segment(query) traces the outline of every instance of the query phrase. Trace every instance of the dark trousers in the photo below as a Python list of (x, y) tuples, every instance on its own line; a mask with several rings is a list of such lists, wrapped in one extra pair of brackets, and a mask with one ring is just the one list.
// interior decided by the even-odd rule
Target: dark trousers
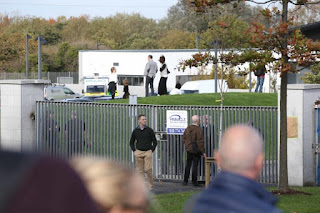
[(160, 80), (158, 88), (158, 94), (161, 95), (167, 95), (167, 85), (166, 87), (167, 78), (163, 77), (161, 77)]
[(149, 95), (149, 85), (150, 83), (151, 92), (151, 96), (154, 96), (154, 89), (153, 84), (154, 78), (152, 78), (148, 76), (146, 76), (145, 92), (145, 96), (148, 97)]
[(109, 90), (112, 96), (112, 99), (114, 99), (117, 87), (116, 89), (116, 83), (113, 81), (109, 83)]
[(192, 165), (192, 182), (193, 184), (197, 184), (197, 175), (198, 165), (201, 158), (201, 153), (194, 154), (189, 152), (187, 152), (187, 163), (185, 168), (184, 181), (185, 182), (187, 183), (189, 178), (191, 165)]

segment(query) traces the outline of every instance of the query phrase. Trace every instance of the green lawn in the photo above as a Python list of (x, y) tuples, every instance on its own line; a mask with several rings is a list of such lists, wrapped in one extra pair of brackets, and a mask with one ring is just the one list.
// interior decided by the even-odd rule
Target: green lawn
[[(161, 96), (157, 96), (142, 98), (138, 98), (138, 104), (142, 104), (165, 105), (220, 105), (220, 102), (216, 100), (220, 100), (220, 94), (213, 94), (193, 94), (177, 95), (169, 96), (171, 95)], [(277, 93), (224, 93), (224, 105), (227, 106), (277, 106)], [(129, 103), (129, 99), (119, 99), (121, 100), (106, 101), (104, 102), (111, 103)]]
[[(279, 197), (280, 201), (279, 200), (278, 207), (285, 213), (320, 213), (320, 187), (297, 187), (296, 190), (303, 191), (313, 195), (288, 195)], [(185, 204), (191, 196), (196, 192), (191, 191), (189, 192), (181, 192), (166, 194), (162, 194), (155, 196), (152, 200), (153, 208), (152, 212), (155, 213), (161, 212), (166, 213), (179, 213), (183, 212), (183, 208)], [(270, 191), (276, 188), (269, 188)]]

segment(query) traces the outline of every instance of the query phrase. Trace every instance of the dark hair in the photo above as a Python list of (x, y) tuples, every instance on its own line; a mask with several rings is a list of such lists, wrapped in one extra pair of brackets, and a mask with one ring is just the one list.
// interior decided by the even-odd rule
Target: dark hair
[[(161, 55), (159, 60), (161, 63), (165, 62), (165, 57), (162, 55)], [(162, 58), (163, 60), (164, 61), (161, 60)]]
[(111, 74), (115, 68), (116, 67), (112, 67), (111, 70)]
[(181, 89), (181, 84), (178, 82), (175, 87), (175, 88), (180, 89)]
[(126, 79), (123, 80), (123, 85), (125, 86), (129, 85), (129, 81)]
[(152, 55), (148, 55), (148, 57), (152, 59), (154, 57)]
[(145, 117), (147, 117), (143, 114), (139, 114), (141, 115), (138, 115), (138, 120), (140, 120), (140, 118), (144, 116)]

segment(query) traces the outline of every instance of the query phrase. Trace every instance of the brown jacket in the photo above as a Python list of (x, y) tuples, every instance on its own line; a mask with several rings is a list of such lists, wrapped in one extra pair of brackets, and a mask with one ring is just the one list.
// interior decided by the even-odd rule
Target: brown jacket
[(195, 142), (196, 142), (198, 147), (202, 154), (204, 154), (205, 153), (204, 140), (203, 132), (201, 128), (201, 127), (195, 125), (191, 125), (187, 127), (187, 128), (184, 132), (183, 136), (183, 140), (186, 148), (187, 153), (192, 151), (192, 143)]

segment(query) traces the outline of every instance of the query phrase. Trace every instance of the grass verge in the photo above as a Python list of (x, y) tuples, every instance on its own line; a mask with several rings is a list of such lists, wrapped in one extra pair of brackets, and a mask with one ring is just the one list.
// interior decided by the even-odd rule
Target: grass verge
[[(157, 96), (142, 98), (138, 98), (138, 104), (142, 104), (165, 105), (199, 105), (212, 106), (216, 106), (220, 105), (220, 94), (211, 93), (209, 94), (196, 94), (174, 95)], [(227, 106), (277, 106), (277, 93), (225, 93), (223, 97), (224, 97), (224, 105)], [(121, 100), (103, 101), (109, 103), (129, 103), (129, 99), (119, 99)]]
[[(302, 194), (294, 195), (281, 195), (279, 198), (279, 202), (277, 206), (285, 213), (320, 213), (320, 206), (319, 202), (320, 198), (320, 187), (294, 187), (293, 189), (312, 194), (310, 195), (300, 195)], [(166, 194), (161, 194), (156, 196), (152, 199), (153, 206), (152, 213), (156, 213), (160, 212), (167, 213), (179, 213), (183, 212), (183, 208), (185, 204), (192, 195), (197, 192), (192, 191), (187, 192), (181, 192)], [(270, 191), (276, 189), (272, 187), (267, 189)]]

